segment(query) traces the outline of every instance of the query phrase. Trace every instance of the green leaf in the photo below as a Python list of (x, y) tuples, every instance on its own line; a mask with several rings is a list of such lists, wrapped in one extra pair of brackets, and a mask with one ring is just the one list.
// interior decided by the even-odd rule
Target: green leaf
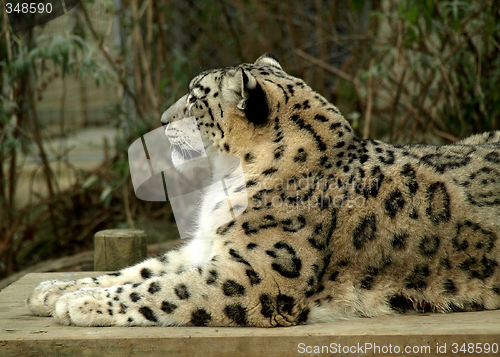
[(417, 20), (420, 12), (418, 6), (414, 4), (406, 11), (405, 16), (406, 20), (411, 23), (413, 24), (416, 23)]
[(460, 32), (460, 21), (458, 17), (454, 17), (453, 20), (453, 27), (455, 32), (458, 33)]
[(158, 86), (158, 94), (161, 95), (165, 87), (168, 83), (168, 78), (165, 78), (161, 80)]
[(110, 197), (110, 195), (112, 191), (112, 187), (110, 186), (108, 186), (104, 188), (104, 189), (101, 193), (100, 198), (100, 202), (104, 202), (109, 195)]
[(100, 77), (98, 72), (94, 72), (93, 74), (94, 80), (97, 86), (99, 87), (100, 83)]
[(17, 58), (12, 64), (13, 68), (19, 72), (17, 73), (21, 76), (23, 76), (25, 72), (25, 63), (23, 59), (21, 58)]
[(363, 10), (365, 6), (366, 0), (353, 0), (352, 2), (353, 6), (356, 11), (361, 11)]
[(404, 16), (404, 11), (405, 13), (404, 7), (404, 3), (405, 2), (402, 1), (398, 2), (397, 7), (397, 12), (399, 16), (403, 18)]
[(91, 187), (92, 185), (98, 181), (98, 177), (95, 175), (91, 175), (83, 182), (82, 187), (83, 189), (87, 189)]

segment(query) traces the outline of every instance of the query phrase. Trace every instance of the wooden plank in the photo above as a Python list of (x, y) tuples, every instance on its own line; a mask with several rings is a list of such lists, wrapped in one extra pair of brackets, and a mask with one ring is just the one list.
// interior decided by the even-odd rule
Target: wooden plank
[[(25, 299), (40, 280), (74, 278), (103, 274), (96, 272), (75, 273), (35, 273), (29, 274), (0, 292), (0, 356), (124, 356), (128, 355), (149, 356), (283, 356), (308, 355), (317, 347), (315, 355), (326, 356), (341, 352), (348, 356), (404, 355), (441, 356), (453, 356), (462, 353), (453, 353), (455, 348), (460, 349), (464, 343), (467, 351), (475, 343), (500, 345), (500, 311), (488, 311), (446, 314), (421, 314), (342, 321), (313, 325), (271, 329), (259, 328), (165, 327), (70, 327), (59, 325), (51, 318), (36, 317), (31, 315), (25, 304)], [(479, 356), (478, 345), (474, 345), (474, 353), (465, 354)], [(438, 346), (445, 353), (437, 353)]]

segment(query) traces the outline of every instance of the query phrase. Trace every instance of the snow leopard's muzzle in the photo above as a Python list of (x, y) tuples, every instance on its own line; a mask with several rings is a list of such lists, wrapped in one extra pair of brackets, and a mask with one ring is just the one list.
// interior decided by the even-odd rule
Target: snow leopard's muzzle
[(162, 125), (166, 126), (165, 133), (172, 145), (173, 151), (171, 156), (175, 166), (176, 166), (204, 155), (204, 147), (200, 135), (195, 117), (189, 115), (187, 99), (188, 95), (186, 95), (181, 98), (164, 112), (161, 118)]

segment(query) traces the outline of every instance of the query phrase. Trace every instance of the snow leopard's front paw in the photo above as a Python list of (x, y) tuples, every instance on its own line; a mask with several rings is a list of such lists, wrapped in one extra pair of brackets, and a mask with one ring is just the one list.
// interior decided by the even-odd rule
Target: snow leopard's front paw
[(106, 302), (109, 295), (106, 288), (85, 288), (65, 294), (56, 301), (53, 315), (58, 322), (65, 325), (88, 326), (111, 326), (115, 324), (114, 319), (113, 312)]
[(32, 313), (41, 316), (51, 316), (54, 310), (54, 306), (58, 298), (68, 292), (74, 291), (80, 288), (75, 280), (49, 280), (41, 283), (32, 291), (27, 300), (27, 304)]

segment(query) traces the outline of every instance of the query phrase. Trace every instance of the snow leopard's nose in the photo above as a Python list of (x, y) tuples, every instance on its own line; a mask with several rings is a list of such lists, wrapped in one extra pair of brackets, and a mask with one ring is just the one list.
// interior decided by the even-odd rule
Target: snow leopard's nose
[(168, 119), (168, 112), (171, 108), (171, 107), (168, 109), (162, 114), (161, 119), (162, 126), (164, 126), (168, 125), (170, 121)]
[(162, 125), (167, 125), (167, 124), (178, 120), (184, 118), (184, 113), (186, 106), (187, 98), (188, 94), (187, 94), (181, 98), (171, 106), (162, 114), (161, 119)]

